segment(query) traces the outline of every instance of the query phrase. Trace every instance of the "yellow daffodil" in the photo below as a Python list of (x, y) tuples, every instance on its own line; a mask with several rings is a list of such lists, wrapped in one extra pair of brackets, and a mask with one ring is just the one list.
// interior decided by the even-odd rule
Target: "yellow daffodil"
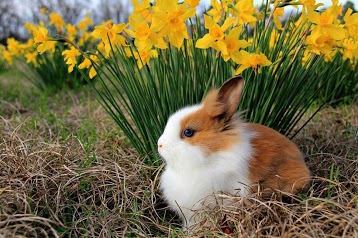
[(78, 28), (82, 31), (86, 31), (86, 30), (88, 27), (89, 26), (93, 25), (93, 21), (92, 20), (89, 16), (90, 15), (86, 14), (85, 18), (79, 22), (77, 26), (78, 26)]
[(11, 53), (7, 50), (6, 50), (2, 52), (2, 54), (4, 58), (8, 63), (10, 65), (14, 64), (13, 63), (13, 61)]
[(282, 29), (282, 24), (279, 18), (283, 18), (284, 14), (284, 8), (282, 7), (277, 7), (277, 5), (274, 9), (273, 16), (273, 20), (277, 29), (280, 30)]
[(37, 50), (40, 54), (44, 53), (45, 51), (53, 49), (54, 45), (54, 42), (51, 42), (51, 40), (48, 35), (48, 30), (44, 27), (39, 26), (38, 28), (34, 28), (34, 36), (35, 34), (34, 41), (36, 43), (40, 43), (40, 45), (38, 45)]
[(212, 16), (215, 22), (219, 22), (224, 16), (227, 11), (228, 13), (228, 5), (233, 3), (233, 1), (231, 0), (223, 0), (219, 2), (218, 0), (211, 0), (211, 6), (212, 8), (206, 13), (211, 16)]
[(258, 13), (256, 13), (256, 8), (254, 7), (253, 0), (239, 0), (232, 8), (232, 15), (238, 18), (239, 22), (240, 25), (247, 24), (248, 24), (252, 27), (254, 27), (258, 19), (257, 18)]
[(150, 0), (142, 0), (141, 3), (137, 0), (131, 0), (132, 4), (134, 8), (132, 14), (131, 14), (132, 16), (136, 15), (142, 18), (142, 20), (144, 20), (148, 22), (152, 22), (153, 12), (149, 9), (151, 8), (150, 4)]
[(212, 17), (205, 15), (204, 14), (204, 18), (205, 24), (204, 23), (205, 28), (209, 30), (209, 33), (205, 34), (203, 38), (199, 39), (196, 43), (196, 47), (204, 49), (208, 48), (213, 47), (214, 42), (220, 41), (224, 39), (225, 33), (225, 31), (235, 23), (236, 19), (232, 17), (228, 17), (225, 21), (222, 26), (220, 26), (216, 23)]
[(151, 27), (153, 31), (158, 33), (164, 37), (167, 37), (170, 43), (175, 47), (180, 48), (184, 40), (189, 38), (185, 21), (190, 18), (194, 16), (196, 12), (195, 8), (188, 7), (183, 4), (179, 4), (177, 0), (157, 0), (153, 17)]
[(31, 23), (29, 22), (26, 23), (22, 26), (33, 36), (35, 35), (33, 34), (37, 31), (37, 27)]
[(57, 41), (49, 41), (45, 43), (47, 44), (46, 45), (47, 49), (46, 47), (46, 52), (50, 52), (48, 53), (52, 54), (54, 53), (56, 49)]
[(345, 23), (344, 25), (347, 30), (348, 35), (351, 37), (353, 37), (358, 40), (358, 14), (357, 12), (352, 14), (353, 10), (349, 8), (348, 8), (345, 15), (344, 15), (343, 19)]
[(232, 29), (231, 29), (229, 34), (224, 36), (226, 37), (223, 40), (215, 42), (213, 46), (213, 48), (222, 53), (221, 54), (221, 55), (225, 61), (229, 61), (227, 60), (232, 59), (237, 62), (240, 58), (239, 48), (247, 48), (250, 44), (245, 40), (240, 40), (238, 39), (240, 35), (242, 28), (243, 27), (236, 27)]
[(128, 49), (126, 49), (126, 53), (128, 57), (134, 57), (137, 61), (138, 68), (141, 69), (145, 64), (148, 65), (149, 65), (150, 59), (153, 58), (157, 58), (158, 56), (158, 52), (155, 50), (147, 48), (145, 48), (137, 52), (133, 52), (133, 55), (132, 52)]
[(66, 30), (67, 36), (70, 41), (73, 41), (75, 38), (77, 34), (77, 30), (76, 26), (75, 26), (71, 24), (66, 24)]
[(151, 27), (149, 27), (148, 23), (142, 20), (141, 19), (141, 18), (136, 15), (131, 15), (129, 18), (129, 24), (131, 28), (132, 29), (127, 29), (125, 30), (129, 35), (135, 39), (135, 44), (138, 48), (138, 50), (141, 50), (145, 48), (152, 48), (152, 46), (162, 49), (168, 48), (163, 38), (157, 33), (153, 31)]
[(62, 54), (64, 57), (64, 59), (69, 66), (68, 71), (69, 73), (72, 72), (74, 67), (77, 63), (77, 61), (76, 57), (82, 54), (73, 46), (71, 46), (69, 50), (64, 50), (62, 53)]
[(30, 64), (28, 63), (32, 63), (35, 67), (38, 67), (37, 57), (38, 53), (35, 51), (33, 52), (29, 52), (25, 54), (26, 62), (26, 63)]
[(30, 51), (33, 51), (34, 47), (34, 41), (33, 39), (29, 39), (28, 41), (24, 43), (19, 45), (19, 46), (21, 50), (20, 50), (22, 53), (23, 54)]
[(83, 62), (78, 66), (79, 69), (90, 68), (89, 75), (90, 79), (91, 79), (97, 75), (97, 71), (95, 69), (93, 65), (93, 61), (94, 63), (98, 63), (99, 61), (98, 57), (95, 55), (90, 55), (90, 58), (85, 58)]
[(307, 46), (307, 50), (318, 55), (323, 54), (330, 54), (333, 49), (333, 48), (335, 41), (334, 39), (329, 36), (331, 35), (325, 34), (321, 34), (323, 33), (319, 30), (321, 29), (315, 28), (307, 38), (306, 41)]
[(52, 25), (54, 25), (58, 31), (62, 31), (63, 27), (64, 27), (65, 23), (62, 17), (63, 16), (61, 16), (55, 12), (51, 12), (49, 15), (50, 20), (49, 24)]
[(35, 28), (34, 31), (34, 35), (35, 35), (34, 39), (35, 43), (43, 43), (50, 40), (50, 38), (48, 36), (48, 30), (44, 27), (38, 27), (40, 28)]
[(7, 41), (7, 48), (9, 52), (10, 52), (12, 56), (19, 56), (21, 53), (20, 48), (21, 50), (20, 43), (21, 42), (19, 42), (13, 38), (8, 38)]
[(357, 40), (353, 40), (353, 38), (347, 38), (342, 41), (342, 48), (341, 53), (342, 51), (343, 59), (345, 60), (349, 59), (351, 64), (353, 64), (356, 58), (357, 60), (358, 58), (358, 42)]
[(332, 5), (334, 6), (329, 7), (326, 11), (321, 14), (317, 12), (310, 8), (307, 9), (307, 16), (310, 21), (316, 25), (316, 31), (321, 33), (323, 35), (327, 35), (331, 38), (335, 40), (342, 40), (346, 35), (346, 31), (342, 26), (338, 24), (336, 6)]
[(324, 11), (327, 12), (328, 12), (333, 15), (336, 16), (336, 22), (339, 22), (339, 20), (337, 16), (342, 16), (342, 10), (343, 12), (342, 5), (339, 4), (339, 0), (330, 0), (332, 1), (332, 5)]
[(260, 70), (259, 66), (268, 66), (272, 64), (273, 63), (269, 60), (267, 58), (263, 53), (255, 54), (257, 53), (251, 53), (251, 54), (243, 50), (241, 50), (239, 60), (235, 61), (236, 63), (240, 65), (238, 69), (236, 70), (235, 74), (239, 74), (248, 68), (252, 68), (256, 70), (258, 67), (258, 70)]
[(100, 26), (96, 26), (94, 32), (93, 30), (92, 35), (96, 38), (101, 39), (105, 46), (105, 50), (107, 57), (109, 54), (111, 49), (111, 45), (113, 46), (117, 45), (121, 46), (122, 45), (126, 45), (126, 41), (124, 37), (120, 35), (126, 27), (126, 24), (123, 23), (119, 24), (112, 24), (112, 20), (110, 20), (103, 23)]

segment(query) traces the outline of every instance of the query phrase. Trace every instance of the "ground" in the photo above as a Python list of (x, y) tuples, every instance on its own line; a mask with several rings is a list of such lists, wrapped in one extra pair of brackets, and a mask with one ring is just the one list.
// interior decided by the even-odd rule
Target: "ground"
[[(167, 210), (158, 190), (158, 177), (163, 168), (143, 164), (144, 159), (135, 152), (116, 125), (101, 107), (87, 88), (75, 91), (68, 90), (55, 94), (41, 93), (29, 83), (17, 71), (13, 70), (0, 75), (0, 237), (135, 237), (173, 237), (184, 236), (177, 217)], [(215, 209), (199, 211), (206, 218), (202, 224), (198, 224), (196, 231), (198, 236), (269, 237), (358, 237), (357, 181), (358, 129), (357, 105), (353, 103), (332, 108), (327, 106), (293, 139), (305, 155), (305, 159), (313, 175), (312, 185), (308, 193), (290, 197), (283, 200), (263, 200), (257, 195), (244, 199), (224, 194), (216, 196), (228, 200), (230, 205), (224, 208), (219, 206)]]

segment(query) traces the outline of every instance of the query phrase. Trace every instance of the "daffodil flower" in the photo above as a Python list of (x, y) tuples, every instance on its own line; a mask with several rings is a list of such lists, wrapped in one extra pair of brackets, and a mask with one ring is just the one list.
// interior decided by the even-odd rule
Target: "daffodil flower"
[(238, 61), (240, 57), (239, 49), (247, 47), (251, 45), (245, 40), (239, 40), (239, 37), (242, 30), (242, 27), (236, 27), (232, 29), (231, 29), (228, 35), (225, 35), (225, 39), (218, 41), (213, 44), (213, 48), (222, 53), (221, 54), (221, 55), (225, 61), (229, 61), (227, 60), (232, 59), (235, 61)]
[(48, 50), (51, 51), (53, 51), (56, 43), (55, 41), (50, 41), (52, 40), (48, 35), (48, 30), (44, 27), (40, 26), (37, 28), (33, 28), (33, 34), (35, 35), (34, 39), (34, 43), (40, 43), (37, 48), (37, 51), (41, 54)]
[(345, 15), (344, 15), (343, 19), (345, 23), (344, 25), (347, 30), (349, 36), (353, 37), (358, 40), (358, 13), (353, 13), (353, 10), (349, 8), (348, 8)]
[(15, 56), (19, 56), (21, 54), (20, 47), (20, 42), (19, 42), (13, 38), (8, 38), (7, 41), (7, 48), (10, 53), (11, 51), (11, 55)]
[(13, 63), (13, 61), (11, 53), (7, 50), (6, 50), (2, 52), (2, 54), (5, 59), (9, 65), (12, 65)]
[(141, 50), (140, 50), (137, 52), (133, 52), (133, 53), (128, 49), (126, 49), (126, 53), (128, 57), (134, 57), (137, 61), (138, 68), (140, 69), (144, 66), (142, 65), (149, 65), (150, 59), (153, 58), (157, 58), (158, 56), (158, 52), (155, 50), (149, 48), (145, 48)]
[[(251, 54), (243, 50), (241, 50), (239, 59), (236, 61), (234, 61), (240, 65), (238, 69), (236, 70), (235, 74), (239, 74), (248, 68), (252, 68), (256, 70), (259, 66), (268, 66), (272, 64), (273, 63), (269, 60), (267, 58), (263, 53), (255, 54), (257, 53), (251, 53)], [(260, 71), (260, 67), (258, 70)]]
[(55, 12), (51, 12), (49, 15), (50, 20), (49, 24), (52, 25), (54, 25), (58, 31), (62, 31), (62, 30), (65, 25), (65, 23), (62, 17), (63, 16), (61, 16)]
[(188, 8), (183, 4), (179, 4), (177, 0), (157, 0), (153, 16), (151, 28), (153, 31), (158, 33), (164, 37), (167, 37), (170, 43), (175, 47), (180, 48), (183, 43), (184, 39), (190, 39), (187, 31), (187, 27), (185, 23), (186, 20), (194, 16), (196, 12), (195, 8)]
[(77, 33), (77, 29), (76, 26), (75, 26), (71, 24), (66, 24), (66, 32), (69, 40), (72, 41), (74, 40), (78, 32)]
[(86, 14), (85, 18), (79, 22), (77, 26), (78, 26), (78, 27), (81, 31), (85, 31), (88, 27), (89, 26), (93, 25), (93, 21), (92, 20), (89, 16), (90, 15)]
[(133, 11), (131, 15), (134, 16), (134, 15), (139, 16), (141, 17), (143, 21), (152, 22), (153, 13), (150, 9), (150, 0), (143, 0), (140, 2), (137, 0), (131, 0), (133, 7)]
[(326, 11), (321, 14), (320, 15), (317, 11), (316, 13), (313, 8), (307, 8), (307, 16), (310, 21), (315, 24), (317, 29), (316, 31), (321, 33), (323, 35), (327, 35), (331, 38), (335, 40), (342, 40), (346, 35), (346, 31), (342, 26), (338, 24), (337, 19), (337, 14), (332, 14), (337, 11), (335, 6), (333, 5), (326, 10)]
[(282, 18), (284, 15), (284, 9), (283, 7), (279, 7), (275, 6), (273, 14), (273, 20), (277, 29), (280, 30), (282, 29), (282, 24), (279, 18)]
[(83, 62), (78, 66), (79, 69), (90, 68), (89, 74), (89, 78), (91, 79), (97, 75), (97, 72), (93, 65), (93, 61), (94, 62), (96, 63), (100, 61), (96, 55), (90, 55), (90, 57), (89, 58), (85, 58)]
[(77, 61), (76, 57), (82, 54), (73, 46), (71, 46), (69, 50), (64, 50), (62, 53), (62, 54), (64, 57), (64, 59), (69, 66), (68, 71), (70, 74), (73, 71), (74, 67), (77, 63)]
[(127, 25), (123, 23), (119, 24), (112, 24), (112, 20), (110, 20), (105, 22), (101, 25), (100, 26), (96, 26), (94, 32), (93, 30), (92, 35), (96, 38), (101, 39), (105, 46), (105, 52), (107, 56), (108, 56), (111, 49), (111, 44), (112, 46), (117, 45), (126, 45), (126, 41), (124, 37), (120, 35)]
[(29, 22), (26, 23), (22, 26), (33, 36), (34, 36), (34, 32), (38, 31), (37, 30), (36, 28), (37, 28), (36, 26)]
[(224, 16), (227, 11), (228, 13), (228, 7), (230, 3), (231, 5), (233, 1), (231, 0), (223, 0), (219, 2), (220, 1), (215, 0), (211, 0), (211, 3), (210, 1), (212, 8), (206, 13), (211, 16), (215, 22), (219, 22)]
[(29, 52), (25, 54), (26, 61), (28, 64), (31, 63), (36, 67), (38, 67), (37, 56), (39, 54), (35, 51), (33, 52)]
[(342, 48), (341, 53), (342, 51), (343, 59), (345, 60), (349, 59), (351, 64), (354, 64), (354, 61), (358, 59), (358, 41), (353, 40), (353, 38), (347, 38), (342, 41)]
[(333, 48), (335, 41), (333, 38), (331, 38), (329, 34), (323, 34), (319, 28), (315, 28), (307, 38), (306, 40), (307, 48), (310, 52), (317, 54), (315, 55), (326, 54), (330, 54), (333, 49)]
[[(222, 26), (220, 26), (216, 23), (215, 22), (213, 18), (207, 15), (204, 15), (205, 27), (205, 28), (209, 30), (209, 33), (205, 34), (203, 38), (199, 39), (196, 43), (196, 47), (199, 48), (204, 49), (212, 47), (215, 42), (224, 40), (225, 35), (225, 31), (235, 23), (236, 19), (232, 17), (228, 17), (225, 21)], [(220, 44), (222, 43), (217, 43)]]
[(239, 50), (241, 48), (245, 48), (250, 45), (247, 41), (243, 40), (238, 40), (243, 27), (235, 27), (230, 30), (229, 34), (225, 34), (229, 27), (235, 24), (236, 19), (232, 17), (228, 17), (225, 21), (222, 26), (219, 26), (210, 16), (204, 15), (205, 22), (205, 26), (209, 31), (208, 35), (207, 33), (204, 37), (196, 42), (196, 47), (204, 49), (211, 47), (221, 53), (221, 55), (225, 61), (232, 59), (236, 62), (238, 60), (240, 55)]
[(157, 33), (153, 31), (151, 27), (149, 27), (148, 23), (142, 20), (141, 19), (141, 18), (136, 15), (131, 15), (129, 18), (129, 24), (131, 28), (132, 29), (127, 29), (125, 30), (129, 35), (135, 39), (135, 45), (139, 48), (137, 49), (141, 50), (145, 48), (152, 48), (152, 46), (162, 49), (168, 48), (163, 38)]
[(245, 24), (249, 24), (252, 27), (254, 27), (258, 19), (257, 20), (256, 14), (257, 16), (260, 15), (256, 12), (256, 8), (254, 7), (253, 0), (240, 0), (232, 7), (232, 11), (231, 11), (233, 16), (238, 18), (239, 24), (241, 25)]

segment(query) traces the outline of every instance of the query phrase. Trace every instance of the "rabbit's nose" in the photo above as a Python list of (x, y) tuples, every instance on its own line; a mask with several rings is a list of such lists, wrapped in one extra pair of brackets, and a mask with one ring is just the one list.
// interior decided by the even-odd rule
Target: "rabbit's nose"
[(164, 148), (163, 147), (163, 141), (162, 137), (160, 137), (157, 142), (158, 149)]

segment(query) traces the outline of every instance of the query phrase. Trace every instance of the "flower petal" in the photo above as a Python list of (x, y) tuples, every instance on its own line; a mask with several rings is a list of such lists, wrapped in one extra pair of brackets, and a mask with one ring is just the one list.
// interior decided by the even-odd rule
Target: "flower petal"
[(241, 73), (246, 69), (250, 67), (249, 65), (242, 65), (235, 71), (235, 75), (237, 75)]
[(211, 28), (215, 25), (216, 25), (216, 24), (212, 17), (208, 16), (209, 15), (204, 15), (204, 25), (206, 29), (210, 29)]
[(235, 17), (228, 17), (225, 21), (223, 25), (221, 26), (221, 30), (224, 31), (226, 31), (229, 27), (235, 23), (236, 19)]
[(197, 41), (195, 47), (198, 48), (205, 49), (211, 47), (214, 42), (214, 40), (209, 34), (205, 34), (207, 35), (204, 35), (204, 37), (198, 40)]

